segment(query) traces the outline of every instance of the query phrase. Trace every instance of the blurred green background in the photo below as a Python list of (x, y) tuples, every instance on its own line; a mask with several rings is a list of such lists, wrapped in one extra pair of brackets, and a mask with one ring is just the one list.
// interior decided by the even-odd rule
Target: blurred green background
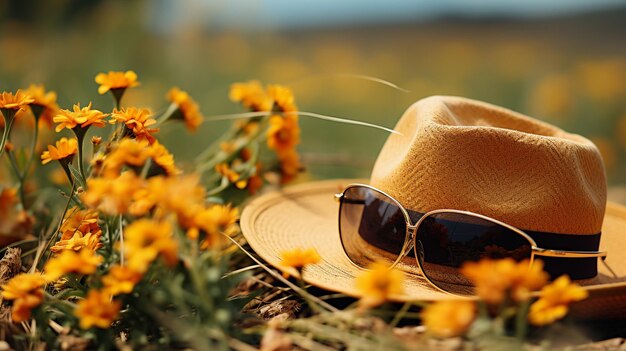
[[(205, 116), (237, 112), (241, 109), (227, 100), (230, 83), (257, 78), (265, 83), (281, 83), (293, 88), (300, 110), (365, 121), (392, 127), (405, 109), (417, 99), (434, 94), (457, 95), (480, 99), (526, 113), (592, 139), (603, 153), (611, 184), (616, 188), (626, 182), (626, 4), (622, 1), (600, 1), (589, 6), (568, 7), (566, 1), (545, 2), (550, 7), (539, 7), (540, 1), (527, 1), (528, 8), (502, 6), (499, 2), (485, 0), (471, 2), (451, 1), (433, 2), (393, 0), (368, 3), (356, 1), (339, 2), (327, 1), (210, 1), (206, 0), (152, 1), (0, 0), (0, 90), (12, 90), (39, 82), (58, 92), (60, 107), (67, 108), (77, 101), (105, 110), (112, 109), (111, 97), (98, 95), (93, 78), (100, 71), (135, 69), (142, 86), (129, 91), (124, 105), (150, 106), (156, 113), (166, 109), (165, 92), (172, 86), (180, 86), (197, 99)], [(302, 151), (311, 177), (368, 176), (376, 155), (388, 135), (381, 131), (302, 117)], [(184, 164), (228, 127), (226, 122), (207, 122), (189, 137), (182, 126), (162, 129), (161, 137)], [(354, 74), (377, 77), (399, 85), (410, 93), (349, 76)]]

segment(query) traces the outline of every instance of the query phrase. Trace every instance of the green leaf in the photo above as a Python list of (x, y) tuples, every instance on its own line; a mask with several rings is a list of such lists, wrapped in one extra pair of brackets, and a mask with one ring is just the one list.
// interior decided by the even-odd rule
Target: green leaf
[(79, 170), (77, 168), (70, 164), (67, 165), (74, 179), (77, 183), (77, 185), (83, 188), (84, 189), (86, 189), (86, 185), (84, 180), (81, 175)]

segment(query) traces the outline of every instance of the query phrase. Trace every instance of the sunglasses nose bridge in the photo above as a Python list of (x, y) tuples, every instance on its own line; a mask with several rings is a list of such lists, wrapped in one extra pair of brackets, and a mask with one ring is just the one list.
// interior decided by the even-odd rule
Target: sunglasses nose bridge
[(407, 224), (407, 231), (409, 238), (409, 240), (411, 243), (414, 239), (416, 235), (417, 229), (417, 225), (415, 225)]

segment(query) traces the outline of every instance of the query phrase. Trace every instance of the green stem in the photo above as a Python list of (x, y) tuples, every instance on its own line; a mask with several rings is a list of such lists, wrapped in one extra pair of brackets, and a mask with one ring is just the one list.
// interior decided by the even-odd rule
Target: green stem
[[(20, 197), (22, 204), (22, 208), (26, 210), (28, 209), (26, 200), (25, 187), (25, 181), (35, 156), (35, 152), (38, 136), (39, 129), (38, 124), (39, 119), (38, 116), (35, 116), (35, 123), (33, 137), (31, 143), (30, 154), (21, 173), (17, 168), (17, 163), (15, 163), (15, 169), (19, 179), (19, 185)], [(11, 153), (9, 153), (10, 157), (14, 159)]]
[(530, 301), (525, 301), (527, 302), (522, 303), (517, 312), (515, 325), (516, 331), (516, 335), (515, 333), (516, 338), (523, 341), (527, 333), (528, 327), (527, 317), (530, 306)]
[(74, 185), (75, 182), (73, 177), (69, 169), (68, 164), (61, 162), (60, 163), (71, 185)]
[(156, 119), (157, 123), (153, 126), (158, 127), (165, 122), (170, 119), (170, 118), (179, 108), (177, 104), (173, 103), (171, 103), (163, 114)]
[(394, 319), (389, 323), (392, 328), (397, 326), (397, 325), (404, 317), (405, 316), (412, 305), (412, 303), (410, 302), (406, 302), (394, 317)]
[(78, 152), (78, 166), (79, 172), (82, 178), (82, 183), (86, 185), (86, 176), (84, 168), (83, 151), (84, 138), (87, 132), (87, 128), (83, 129), (82, 127), (77, 127), (73, 130), (77, 138), (78, 146), (77, 150)]
[(9, 135), (11, 131), (13, 122), (15, 118), (16, 111), (9, 109), (2, 109), (2, 114), (4, 115), (5, 119), (5, 126), (0, 144), (0, 156), (4, 153), (5, 147), (5, 145), (9, 137)]
[[(260, 137), (266, 135), (263, 133), (268, 119), (259, 120), (259, 128), (256, 134), (250, 136), (248, 140), (231, 153), (218, 152), (214, 152), (224, 140), (229, 140), (239, 132), (240, 128), (234, 127), (208, 147), (201, 155), (196, 158), (196, 173), (202, 174), (207, 171), (214, 169), (216, 165), (229, 159), (233, 155), (237, 154), (241, 150), (259, 139)], [(205, 160), (202, 160), (212, 154), (214, 154), (214, 156)]]
[(14, 173), (19, 183), (19, 192), (20, 200), (23, 209), (26, 209), (25, 204), (25, 199), (24, 180), (18, 166), (17, 161), (13, 152), (9, 151), (7, 154), (10, 162), (9, 162)]
[[(66, 203), (55, 231), (52, 234), (50, 238), (47, 242), (45, 247), (43, 251), (44, 253), (48, 252), (48, 259), (52, 253), (48, 249), (52, 246), (53, 242), (55, 242), (57, 237), (60, 232), (65, 218), (70, 206), (74, 194), (76, 183), (72, 181), (71, 176), (65, 166), (64, 168), (68, 174), (68, 176), (72, 182), (72, 187)], [(47, 259), (43, 261), (44, 263)]]
[[(310, 299), (308, 294), (301, 294), (301, 295), (306, 302), (309, 307), (310, 307), (313, 314), (318, 314), (322, 312), (318, 305), (316, 304)], [(306, 287), (302, 278), (302, 269), (298, 269), (298, 278), (297, 276), (298, 286), (304, 291), (306, 291)]]
[(37, 142), (39, 130), (38, 126), (39, 122), (39, 117), (35, 115), (35, 123), (32, 141), (31, 142), (31, 146), (29, 158), (27, 160), (25, 167), (23, 171), (23, 178), (25, 179), (27, 175), (35, 156)]

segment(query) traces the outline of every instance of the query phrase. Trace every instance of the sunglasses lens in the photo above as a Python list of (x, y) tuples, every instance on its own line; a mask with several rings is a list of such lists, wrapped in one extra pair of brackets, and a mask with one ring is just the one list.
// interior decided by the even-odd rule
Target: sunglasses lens
[(415, 254), (421, 265), (423, 272), (433, 284), (445, 291), (461, 295), (473, 295), (472, 283), (461, 274), (460, 269), (464, 263), (489, 258), (493, 259), (510, 258), (520, 261), (531, 257), (531, 249), (530, 242), (524, 237), (510, 228), (489, 220), (466, 214), (451, 212), (443, 212), (430, 215), (421, 223), (416, 234), (415, 249)]
[(339, 220), (340, 237), (345, 253), (357, 265), (364, 268), (374, 262), (381, 262), (392, 265), (402, 252), (407, 230), (404, 214), (396, 202), (387, 196), (375, 190), (361, 186), (354, 186), (345, 190), (341, 202)]

